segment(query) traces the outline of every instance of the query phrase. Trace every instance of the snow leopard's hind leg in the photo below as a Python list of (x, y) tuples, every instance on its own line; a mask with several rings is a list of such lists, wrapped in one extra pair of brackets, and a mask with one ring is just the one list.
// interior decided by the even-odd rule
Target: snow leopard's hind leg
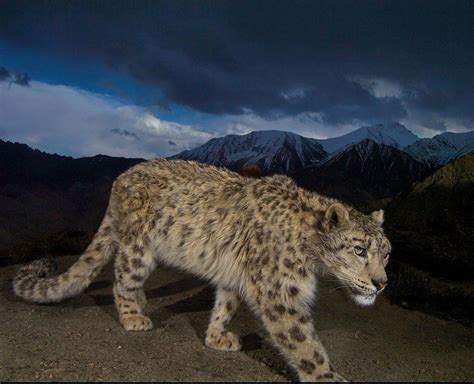
[(207, 330), (205, 342), (207, 346), (217, 350), (228, 351), (238, 351), (241, 349), (241, 345), (238, 335), (228, 331), (228, 326), (235, 314), (240, 304), (240, 299), (237, 292), (231, 291), (221, 287), (217, 287), (215, 305), (211, 315), (211, 319)]
[(144, 311), (146, 303), (145, 293), (143, 288), (146, 279), (155, 267), (154, 261), (150, 260), (139, 250), (132, 251), (133, 248), (123, 246), (119, 249), (115, 263), (115, 282), (113, 291), (114, 293), (115, 304), (119, 314), (119, 319), (121, 323), (127, 331), (146, 331), (152, 329), (153, 325), (149, 317), (144, 315)]

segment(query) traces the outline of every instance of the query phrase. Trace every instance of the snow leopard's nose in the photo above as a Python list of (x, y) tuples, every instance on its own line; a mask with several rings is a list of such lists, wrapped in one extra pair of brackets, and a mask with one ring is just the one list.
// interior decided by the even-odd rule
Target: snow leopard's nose
[(379, 291), (385, 288), (388, 284), (388, 280), (386, 279), (380, 280), (382, 279), (372, 279), (372, 283), (376, 288)]

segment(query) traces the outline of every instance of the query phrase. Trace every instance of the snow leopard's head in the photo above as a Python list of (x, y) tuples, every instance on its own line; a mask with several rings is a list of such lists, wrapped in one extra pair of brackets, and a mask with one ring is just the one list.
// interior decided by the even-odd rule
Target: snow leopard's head
[(319, 252), (320, 258), (331, 274), (335, 276), (349, 291), (352, 298), (360, 305), (369, 305), (373, 304), (378, 294), (382, 292), (387, 285), (388, 281), (385, 269), (390, 257), (391, 245), (384, 232), (382, 226), (385, 213), (381, 210), (372, 212), (369, 216), (340, 203), (333, 203), (327, 208), (321, 221), (320, 230), (323, 234), (323, 252)]

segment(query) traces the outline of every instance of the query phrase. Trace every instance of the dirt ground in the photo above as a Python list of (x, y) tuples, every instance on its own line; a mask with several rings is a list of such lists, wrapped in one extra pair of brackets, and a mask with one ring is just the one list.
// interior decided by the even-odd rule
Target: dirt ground
[[(0, 282), (2, 289), (0, 296), (0, 381), (7, 381), (93, 381), (295, 381), (295, 377), (287, 368), (282, 358), (268, 341), (262, 328), (249, 309), (243, 306), (230, 327), (243, 337), (244, 348), (242, 352), (220, 352), (204, 347), (203, 340), (213, 300), (213, 291), (205, 282), (177, 271), (160, 267), (147, 282), (148, 312), (156, 327), (152, 331), (144, 333), (127, 333), (118, 324), (111, 291), (112, 275), (110, 265), (86, 292), (77, 297), (56, 305), (35, 305), (23, 302), (14, 296), (11, 290), (11, 280), (18, 265), (0, 269)], [(341, 290), (335, 290), (323, 283), (318, 291), (318, 300), (314, 315), (316, 327), (337, 370), (348, 379), (356, 381), (472, 381), (474, 377), (474, 332), (471, 328), (391, 305), (383, 296), (374, 307), (362, 308), (352, 303)], [(75, 257), (63, 257), (58, 260), (64, 269), (74, 261)]]

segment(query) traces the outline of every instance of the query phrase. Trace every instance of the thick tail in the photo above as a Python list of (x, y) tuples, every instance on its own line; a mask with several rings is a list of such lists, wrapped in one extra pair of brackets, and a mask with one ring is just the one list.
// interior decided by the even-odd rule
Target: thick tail
[(116, 244), (111, 235), (111, 227), (110, 218), (106, 215), (100, 227), (93, 240), (82, 256), (65, 273), (52, 277), (56, 269), (55, 265), (51, 260), (47, 259), (36, 260), (20, 269), (15, 277), (13, 281), (13, 287), (15, 294), (26, 300), (39, 303), (45, 303), (58, 302), (64, 299), (72, 297), (84, 291), (116, 252)]

